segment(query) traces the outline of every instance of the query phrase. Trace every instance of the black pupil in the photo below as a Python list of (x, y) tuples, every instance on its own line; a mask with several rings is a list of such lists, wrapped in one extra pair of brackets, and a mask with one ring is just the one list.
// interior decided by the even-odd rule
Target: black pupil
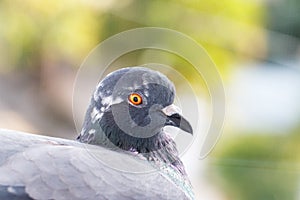
[(136, 102), (138, 102), (138, 97), (134, 96), (136, 97), (133, 97), (133, 101)]

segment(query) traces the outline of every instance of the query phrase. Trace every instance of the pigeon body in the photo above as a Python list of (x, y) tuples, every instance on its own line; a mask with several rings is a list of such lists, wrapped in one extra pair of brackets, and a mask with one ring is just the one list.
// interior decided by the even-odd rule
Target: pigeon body
[(76, 141), (28, 134), (14, 131), (0, 130), (0, 199), (107, 199), (111, 200), (118, 199), (130, 200), (141, 199), (194, 199), (194, 194), (183, 165), (178, 155), (175, 142), (164, 130), (164, 126), (175, 126), (191, 133), (192, 129), (188, 122), (173, 108), (175, 89), (172, 83), (163, 75), (158, 72), (139, 67), (121, 69), (110, 74), (98, 84), (92, 96), (86, 115), (82, 130)]

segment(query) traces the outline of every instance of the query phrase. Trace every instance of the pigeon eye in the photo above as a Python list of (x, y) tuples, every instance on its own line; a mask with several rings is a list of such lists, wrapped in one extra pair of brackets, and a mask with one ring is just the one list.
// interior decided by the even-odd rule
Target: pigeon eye
[(142, 104), (142, 98), (139, 94), (135, 93), (131, 94), (130, 94), (128, 98), (131, 104), (132, 103), (134, 105), (138, 105)]

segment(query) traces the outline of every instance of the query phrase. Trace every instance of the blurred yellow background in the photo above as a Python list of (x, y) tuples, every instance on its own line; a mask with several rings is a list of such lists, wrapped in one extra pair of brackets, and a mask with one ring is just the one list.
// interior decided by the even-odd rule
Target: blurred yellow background
[[(192, 180), (198, 199), (221, 200), (287, 200), (300, 199), (300, 114), (300, 0), (279, 0), (275, 1), (257, 0), (198, 1), (168, 0), (164, 1), (128, 0), (119, 1), (115, 0), (98, 1), (94, 0), (46, 0), (42, 1), (32, 0), (0, 0), (0, 127), (67, 138), (75, 138), (77, 134), (74, 125), (72, 113), (72, 99), (73, 85), (77, 71), (84, 59), (95, 46), (108, 37), (123, 31), (140, 27), (163, 27), (176, 30), (190, 36), (205, 48), (215, 63), (223, 79), (227, 100), (227, 115), (223, 133), (215, 148), (206, 159), (194, 161), (195, 168)], [(167, 57), (173, 62), (173, 67), (179, 70), (185, 69), (186, 63), (175, 58)], [(139, 59), (145, 52), (130, 55), (122, 61)], [(192, 72), (187, 71), (190, 81), (197, 87)]]

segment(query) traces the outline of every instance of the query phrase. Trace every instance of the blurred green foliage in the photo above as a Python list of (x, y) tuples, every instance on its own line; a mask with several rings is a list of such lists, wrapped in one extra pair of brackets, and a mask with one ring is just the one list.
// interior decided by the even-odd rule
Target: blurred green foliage
[(288, 135), (272, 136), (265, 133), (246, 133), (242, 134), (235, 134), (228, 137), (220, 143), (214, 151), (212, 157), (214, 158), (212, 170), (221, 174), (221, 181), (219, 176), (214, 175), (213, 178), (220, 180), (222, 187), (226, 188), (232, 199), (247, 200), (251, 200), (255, 199), (259, 200), (288, 199), (290, 200), (297, 199), (297, 195), (299, 176), (299, 143), (299, 135), (292, 136)]
[[(258, 50), (250, 45), (254, 39), (262, 40), (264, 34), (251, 26), (260, 26), (263, 22), (263, 8), (259, 2), (230, 0), (222, 2), (216, 0), (207, 2), (174, 0), (162, 1), (131, 0), (98, 2), (93, 0), (79, 1), (64, 0), (63, 2), (56, 0), (46, 0), (42, 2), (35, 0), (24, 1), (18, 0), (13, 1), (3, 0), (0, 3), (0, 71), (8, 71), (18, 68), (40, 68), (48, 62), (58, 62), (62, 61), (78, 67), (83, 59), (94, 46), (104, 39), (112, 35), (135, 27), (158, 26), (174, 29), (191, 36), (204, 46), (222, 72), (228, 70), (232, 63), (236, 62), (246, 54), (260, 56)], [(259, 42), (260, 49), (264, 49), (264, 44)]]
[[(264, 32), (256, 28), (264, 24), (263, 16), (264, 8), (261, 3), (254, 1), (248, 1), (230, 0), (221, 2), (216, 0), (212, 1), (192, 1), (170, 0), (165, 1), (155, 0), (151, 1), (143, 0), (134, 0), (124, 6), (116, 6), (111, 9), (112, 18), (118, 17), (124, 20), (138, 24), (138, 26), (153, 26), (164, 27), (176, 30), (186, 34), (190, 36), (203, 46), (208, 52), (218, 67), (221, 73), (225, 73), (233, 66), (232, 64), (238, 62), (248, 56), (260, 57), (264, 57), (265, 53)], [(125, 29), (115, 29), (116, 33)]]
[(80, 62), (100, 38), (100, 33), (101, 19), (93, 9), (92, 5), (87, 4), (82, 1), (56, 1), (46, 0), (42, 2), (34, 0), (24, 1), (18, 0), (14, 1), (4, 0), (0, 2), (0, 50), (1, 54), (0, 59), (0, 70), (5, 71), (16, 68), (39, 68), (44, 64), (48, 62), (52, 62), (52, 59), (61, 60), (65, 60), (70, 63), (76, 63)]

